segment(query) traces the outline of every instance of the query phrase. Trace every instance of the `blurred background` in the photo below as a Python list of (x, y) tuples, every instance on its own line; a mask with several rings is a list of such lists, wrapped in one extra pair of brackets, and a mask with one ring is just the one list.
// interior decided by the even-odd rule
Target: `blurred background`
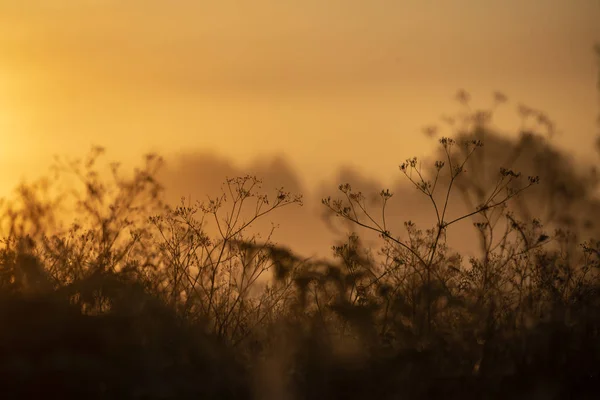
[(319, 208), (318, 200), (325, 191), (334, 192), (340, 180), (361, 179), (376, 191), (397, 184), (399, 164), (407, 157), (430, 155), (436, 143), (421, 132), (423, 128), (460, 109), (453, 96), (462, 87), (472, 95), (472, 107), (489, 107), (495, 89), (507, 94), (511, 102), (495, 114), (494, 127), (514, 138), (519, 132), (518, 104), (522, 103), (545, 112), (555, 121), (558, 134), (551, 140), (579, 160), (593, 160), (597, 93), (595, 89), (597, 66), (592, 46), (600, 37), (600, 2), (593, 0), (459, 0), (451, 2), (371, 0), (291, 1), (264, 0), (176, 1), (152, 0), (88, 0), (84, 1), (0, 0), (0, 195), (4, 195), (22, 179), (44, 174), (54, 155), (83, 156), (93, 144), (106, 146), (110, 157), (133, 167), (146, 152), (156, 151), (166, 158), (165, 180), (172, 200), (186, 195), (195, 198), (217, 192), (224, 177), (255, 171), (268, 183), (304, 193), (309, 209)]

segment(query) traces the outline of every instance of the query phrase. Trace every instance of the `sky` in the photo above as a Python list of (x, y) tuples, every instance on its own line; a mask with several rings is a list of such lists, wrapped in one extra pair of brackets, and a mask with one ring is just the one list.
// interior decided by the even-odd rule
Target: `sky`
[(453, 97), (459, 88), (472, 93), (474, 106), (487, 106), (495, 90), (505, 93), (512, 102), (498, 114), (497, 125), (509, 134), (517, 134), (516, 105), (521, 102), (549, 113), (563, 134), (554, 140), (577, 157), (592, 157), (598, 99), (596, 89), (597, 63), (591, 48), (600, 38), (600, 2), (596, 0), (368, 0), (51, 0), (0, 0), (0, 194), (22, 178), (44, 172), (55, 154), (83, 156), (93, 144), (105, 146), (113, 158), (132, 163), (151, 150), (173, 160), (197, 152), (213, 153), (240, 167), (275, 155), (284, 158), (309, 188), (334, 175), (346, 164), (386, 181), (398, 175), (398, 166), (407, 156), (428, 154), (434, 145), (420, 129), (459, 109)]

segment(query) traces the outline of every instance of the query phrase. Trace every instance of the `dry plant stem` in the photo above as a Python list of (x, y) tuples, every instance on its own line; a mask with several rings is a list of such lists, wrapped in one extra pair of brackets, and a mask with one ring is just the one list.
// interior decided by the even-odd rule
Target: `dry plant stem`
[[(436, 171), (433, 184), (427, 181), (418, 167), (416, 158), (409, 159), (399, 168), (416, 188), (429, 198), (434, 208), (437, 220), (434, 237), (427, 256), (423, 256), (415, 250), (413, 244), (408, 244), (398, 238), (392, 236), (386, 228), (385, 207), (391, 195), (388, 191), (382, 191), (381, 195), (383, 199), (382, 216), (382, 224), (378, 223), (371, 215), (367, 209), (364, 198), (361, 192), (353, 193), (349, 184), (340, 185), (340, 189), (344, 195), (349, 206), (344, 207), (340, 201), (333, 201), (329, 198), (323, 199), (323, 203), (338, 216), (342, 217), (359, 226), (378, 233), (381, 237), (392, 242), (409, 251), (425, 269), (426, 273), (425, 279), (427, 290), (427, 322), (428, 332), (431, 332), (431, 283), (433, 262), (443, 235), (448, 227), (458, 222), (481, 213), (488, 222), (487, 211), (502, 207), (510, 200), (537, 182), (537, 178), (529, 178), (529, 184), (517, 190), (510, 190), (509, 185), (520, 175), (508, 170), (501, 170), (501, 177), (485, 201), (473, 211), (446, 222), (446, 217), (450, 196), (456, 180), (464, 171), (464, 167), (475, 151), (483, 144), (479, 141), (471, 141), (466, 143), (467, 153), (461, 162), (454, 164), (451, 149), (456, 142), (452, 139), (442, 138), (440, 142), (444, 149), (450, 172), (450, 179), (443, 200), (443, 206), (439, 207), (434, 195), (439, 179), (440, 171), (444, 166), (444, 162), (436, 162)], [(502, 190), (506, 190), (507, 194), (503, 198), (496, 200)], [(358, 210), (369, 220), (364, 223), (359, 216)], [(411, 173), (408, 173), (414, 171), (418, 179), (413, 179)], [(389, 274), (389, 270), (374, 281), (380, 280), (384, 275)], [(491, 244), (486, 244), (486, 248), (490, 248)]]
[[(170, 296), (172, 305), (176, 304), (182, 291), (186, 294), (181, 309), (185, 317), (196, 319), (200, 316), (210, 322), (212, 330), (219, 336), (234, 340), (240, 331), (244, 332), (251, 318), (260, 318), (266, 299), (261, 298), (257, 305), (254, 300), (245, 301), (251, 289), (268, 268), (265, 253), (269, 248), (274, 226), (263, 245), (253, 247), (252, 253), (247, 253), (238, 246), (256, 242), (254, 238), (246, 239), (243, 234), (256, 220), (277, 209), (290, 204), (301, 204), (301, 198), (291, 196), (279, 188), (276, 200), (270, 203), (265, 195), (256, 194), (260, 181), (253, 177), (247, 176), (227, 180), (222, 195), (193, 207), (180, 206), (164, 217), (157, 217), (151, 220), (158, 231), (164, 247), (165, 260), (171, 265)], [(206, 221), (214, 221), (218, 238), (210, 240), (204, 231)], [(255, 206), (251, 206), (251, 215), (247, 221), (241, 221), (248, 208), (248, 200), (251, 196), (257, 200)], [(225, 211), (224, 206), (229, 199), (231, 206)], [(194, 217), (199, 213), (201, 218)]]

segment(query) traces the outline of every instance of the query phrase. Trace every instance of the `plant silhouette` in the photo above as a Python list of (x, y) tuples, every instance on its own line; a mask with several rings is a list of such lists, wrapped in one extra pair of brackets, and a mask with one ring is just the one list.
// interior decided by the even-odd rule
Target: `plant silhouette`
[[(523, 135), (514, 142), (499, 137), (488, 125), (496, 106), (508, 100), (497, 92), (491, 110), (469, 112), (465, 118), (446, 121), (458, 130), (453, 137), (442, 137), (434, 160), (409, 159), (400, 165), (400, 173), (430, 207), (433, 224), (424, 227), (412, 221), (396, 221), (389, 211), (401, 200), (389, 188), (367, 195), (348, 183), (340, 183), (338, 196), (325, 196), (321, 206), (349, 232), (344, 241), (331, 246), (331, 259), (306, 258), (272, 240), (273, 231), (253, 232), (254, 224), (272, 214), (302, 205), (302, 197), (280, 188), (272, 192), (262, 190), (260, 178), (250, 175), (226, 179), (219, 195), (194, 203), (188, 198), (175, 207), (166, 202), (158, 174), (163, 160), (150, 154), (132, 174), (122, 173), (118, 164), (108, 164), (106, 174), (99, 171), (104, 149), (95, 147), (86, 159), (57, 162), (55, 177), (19, 187), (13, 200), (2, 203), (0, 262), (0, 364), (5, 398), (217, 398), (297, 399), (374, 398), (389, 399), (474, 398), (596, 398), (600, 376), (600, 248), (595, 223), (598, 202), (594, 195), (596, 183), (551, 144), (552, 121), (533, 109), (522, 107)], [(464, 257), (447, 243), (457, 225), (472, 225), (480, 253)], [(462, 90), (456, 98), (467, 106), (470, 95)], [(428, 136), (436, 136), (438, 129), (428, 128)], [(537, 122), (534, 129), (526, 125), (531, 118)]]

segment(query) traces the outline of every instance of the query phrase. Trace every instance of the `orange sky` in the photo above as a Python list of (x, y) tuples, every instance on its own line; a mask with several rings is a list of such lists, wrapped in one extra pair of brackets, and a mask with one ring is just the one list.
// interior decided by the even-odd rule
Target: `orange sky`
[(240, 162), (275, 153), (284, 153), (306, 182), (332, 175), (338, 165), (351, 163), (384, 178), (398, 175), (397, 165), (406, 157), (426, 153), (432, 144), (420, 133), (420, 128), (457, 109), (451, 98), (459, 87), (472, 92), (476, 104), (487, 105), (493, 91), (499, 89), (515, 101), (502, 113), (500, 126), (509, 130), (516, 127), (514, 104), (520, 101), (548, 112), (565, 134), (556, 140), (578, 155), (591, 155), (598, 101), (595, 86), (597, 67), (591, 46), (600, 39), (600, 3), (596, 0), (326, 0), (0, 0), (0, 194), (23, 175), (43, 171), (56, 153), (83, 155), (92, 144), (105, 145), (114, 158), (127, 159), (155, 149), (166, 156), (196, 149), (211, 150)]

